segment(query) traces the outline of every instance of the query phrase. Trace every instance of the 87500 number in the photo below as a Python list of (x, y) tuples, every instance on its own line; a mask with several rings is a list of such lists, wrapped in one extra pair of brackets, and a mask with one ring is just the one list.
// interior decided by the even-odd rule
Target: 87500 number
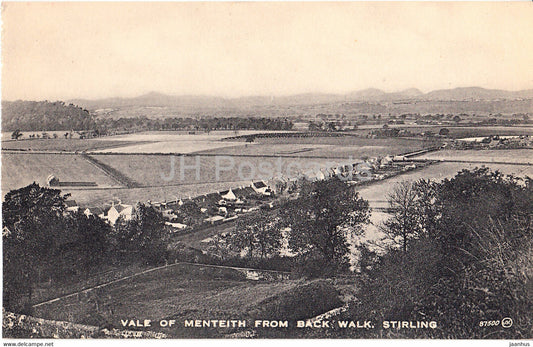
[(500, 325), (500, 321), (499, 320), (495, 320), (493, 321), (480, 321), (479, 324), (480, 327), (489, 327), (498, 326)]

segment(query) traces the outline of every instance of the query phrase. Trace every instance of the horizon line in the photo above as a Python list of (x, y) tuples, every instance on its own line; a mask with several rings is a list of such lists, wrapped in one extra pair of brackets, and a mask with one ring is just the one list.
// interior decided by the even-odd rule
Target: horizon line
[(267, 98), (278, 98), (299, 96), (306, 95), (319, 95), (346, 96), (350, 94), (372, 90), (381, 92), (385, 94), (392, 94), (399, 93), (411, 90), (417, 90), (423, 95), (438, 91), (465, 89), (480, 89), (494, 91), (511, 92), (509, 93), (533, 90), (533, 87), (514, 90), (495, 88), (489, 88), (474, 85), (474, 86), (442, 88), (436, 89), (432, 89), (426, 92), (416, 87), (412, 87), (388, 91), (380, 88), (370, 87), (344, 92), (310, 91), (306, 91), (283, 94), (266, 93), (262, 94), (251, 94), (236, 96), (232, 96), (215, 93), (191, 93), (175, 94), (159, 91), (151, 90), (130, 96), (117, 96), (91, 97), (77, 97), (61, 98), (25, 99), (6, 99), (2, 98), (1, 101), (13, 102), (16, 101), (47, 101), (52, 102), (63, 101), (63, 102), (75, 100), (95, 101), (109, 99), (133, 99), (153, 94), (171, 97), (206, 97), (217, 98), (225, 100), (260, 97)]

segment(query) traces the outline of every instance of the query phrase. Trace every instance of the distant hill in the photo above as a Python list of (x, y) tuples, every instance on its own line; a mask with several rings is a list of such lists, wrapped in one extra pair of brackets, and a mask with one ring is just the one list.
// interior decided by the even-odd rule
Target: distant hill
[(486, 101), (497, 100), (533, 99), (533, 90), (511, 91), (488, 89), (477, 87), (469, 87), (431, 91), (425, 94), (415, 88), (408, 89), (398, 92), (388, 93), (381, 90), (372, 88), (343, 94), (310, 93), (285, 96), (250, 96), (235, 98), (227, 98), (197, 95), (174, 96), (153, 92), (131, 98), (111, 98), (95, 100), (78, 99), (70, 100), (69, 102), (92, 110), (105, 108), (124, 107), (183, 107), (204, 109), (205, 108), (240, 109), (258, 106), (279, 106), (323, 104), (342, 102), (380, 102), (408, 100), (439, 101), (482, 100)]
[(2, 131), (12, 131), (18, 129), (22, 131), (59, 130), (82, 130), (95, 129), (98, 122), (117, 121), (121, 119), (141, 118), (156, 119), (168, 118), (229, 117), (244, 117), (273, 118), (300, 115), (333, 114), (358, 115), (386, 114), (397, 115), (408, 113), (426, 114), (431, 113), (470, 113), (480, 115), (533, 113), (533, 89), (518, 91), (510, 91), (470, 87), (438, 90), (425, 93), (413, 88), (391, 93), (372, 88), (344, 94), (310, 93), (284, 96), (251, 96), (232, 98), (196, 95), (186, 95), (176, 96), (153, 92), (130, 98), (108, 98), (95, 100), (77, 99), (65, 102), (31, 101), (2, 101)]
[(446, 101), (455, 100), (494, 100), (515, 99), (524, 98), (528, 99), (533, 98), (533, 89), (513, 92), (503, 90), (487, 89), (476, 87), (470, 87), (466, 88), (459, 88), (433, 91), (421, 96), (425, 100), (442, 100)]
[(17, 129), (24, 131), (47, 130), (47, 131), (64, 130), (87, 130), (95, 128), (95, 121), (92, 115), (86, 110), (72, 104), (67, 105), (61, 101), (52, 102), (44, 101), (2, 101), (2, 115), (1, 119), (2, 125), (2, 131), (13, 131)]

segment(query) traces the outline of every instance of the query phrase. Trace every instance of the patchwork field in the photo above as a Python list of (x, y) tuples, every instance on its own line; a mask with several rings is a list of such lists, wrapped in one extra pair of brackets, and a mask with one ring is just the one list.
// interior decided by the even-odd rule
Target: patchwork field
[(241, 130), (236, 131), (224, 130), (219, 131), (211, 131), (210, 133), (198, 132), (194, 134), (191, 134), (187, 131), (149, 131), (137, 133), (112, 136), (100, 138), (103, 139), (101, 140), (138, 142), (139, 141), (163, 142), (170, 141), (216, 141), (228, 137), (246, 135), (250, 135), (260, 133), (283, 132), (285, 131)]
[(46, 180), (49, 175), (53, 175), (61, 181), (78, 182), (96, 182), (99, 187), (117, 187), (121, 185), (108, 176), (101, 170), (87, 161), (82, 157), (77, 155), (36, 153), (28, 154), (16, 154), (3, 152), (2, 155), (2, 191), (3, 195), (10, 190), (25, 186), (35, 181), (41, 185), (46, 185)]
[[(103, 287), (91, 293), (73, 297), (40, 307), (37, 315), (44, 318), (89, 324), (92, 319), (100, 319), (100, 324), (106, 320), (110, 325), (119, 328), (121, 319), (150, 319), (154, 321), (171, 318), (181, 322), (180, 326), (164, 329), (164, 333), (178, 333), (181, 338), (200, 333), (205, 334), (206, 329), (183, 329), (183, 320), (188, 319), (246, 319), (257, 305), (264, 300), (303, 284), (304, 280), (285, 280), (281, 282), (262, 282), (246, 280), (244, 274), (232, 269), (227, 269), (179, 264), (174, 266), (142, 275)], [(98, 302), (98, 313), (95, 312), (95, 302)], [(98, 318), (92, 317), (96, 313)]]
[(531, 149), (505, 150), (501, 149), (496, 150), (443, 150), (434, 152), (426, 153), (416, 158), (423, 159), (452, 160), (474, 162), (493, 162), (516, 163), (533, 163), (533, 150)]
[(148, 154), (153, 153), (170, 153), (183, 154), (232, 146), (245, 146), (241, 143), (237, 143), (207, 140), (194, 140), (166, 141), (136, 143), (132, 141), (123, 146), (115, 146), (111, 148), (99, 149), (93, 151), (93, 152), (104, 153), (144, 153)]
[(372, 157), (390, 155), (396, 155), (411, 152), (433, 146), (436, 142), (419, 140), (395, 139), (375, 139), (361, 138), (350, 136), (343, 137), (292, 137), (270, 138), (258, 138), (253, 143), (249, 143), (244, 146), (236, 146), (220, 148), (199, 152), (199, 154), (234, 155), (270, 155), (318, 157), (338, 158), (342, 159), (351, 157), (357, 159), (368, 157)]

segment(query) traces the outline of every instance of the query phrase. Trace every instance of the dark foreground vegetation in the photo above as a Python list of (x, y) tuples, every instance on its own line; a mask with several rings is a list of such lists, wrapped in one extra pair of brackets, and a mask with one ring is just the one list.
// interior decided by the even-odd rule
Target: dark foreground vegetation
[(59, 190), (44, 188), (34, 183), (26, 187), (9, 192), (6, 196), (2, 205), (3, 232), (3, 305), (7, 310), (24, 313), (31, 313), (31, 305), (35, 303), (32, 296), (36, 284), (46, 281), (50, 283), (64, 281), (70, 278), (80, 278), (98, 271), (103, 265), (126, 264), (137, 262), (149, 265), (160, 264), (164, 259), (168, 232), (164, 228), (164, 221), (160, 213), (149, 206), (138, 204), (131, 219), (127, 221), (119, 219), (114, 228), (95, 215), (87, 216), (80, 211), (76, 212), (67, 211), (65, 202), (69, 195), (62, 195)]
[[(390, 200), (395, 212), (384, 228), (398, 244), (380, 256), (366, 249), (362, 249), (361, 272), (356, 300), (345, 314), (346, 317), (364, 317), (378, 322), (395, 320), (400, 321), (437, 321), (437, 329), (381, 329), (356, 332), (359, 337), (502, 338), (531, 338), (533, 334), (533, 234), (533, 182), (529, 179), (521, 180), (484, 169), (462, 171), (453, 178), (436, 183), (423, 180), (402, 186), (393, 193)], [(510, 317), (514, 323), (511, 327), (502, 327), (503, 317)], [(339, 329), (333, 336), (355, 335)], [(486, 321), (499, 321), (499, 325), (484, 327)]]
[[(151, 265), (177, 261), (198, 262), (291, 271), (293, 276), (312, 281), (292, 287), (293, 280), (282, 280), (274, 286), (289, 286), (242, 312), (242, 319), (306, 319), (345, 304), (348, 309), (331, 320), (371, 320), (375, 326), (370, 329), (345, 329), (334, 324), (326, 329), (255, 330), (254, 336), (286, 337), (485, 338), (532, 338), (533, 326), (531, 315), (533, 308), (533, 181), (504, 175), (483, 168), (461, 171), (453, 178), (438, 182), (423, 180), (401, 183), (389, 195), (390, 217), (381, 227), (390, 240), (371, 248), (365, 243), (359, 245), (359, 272), (353, 275), (348, 268), (349, 240), (353, 236), (362, 234), (370, 212), (368, 205), (351, 186), (336, 178), (313, 182), (301, 181), (293, 198), (281, 202), (278, 209), (251, 214), (239, 220), (233, 230), (214, 236), (207, 255), (169, 241), (161, 214), (149, 206), (138, 204), (130, 221), (118, 221), (113, 228), (98, 218), (65, 211), (65, 197), (57, 190), (46, 189), (34, 184), (7, 194), (3, 205), (4, 281), (4, 306), (10, 311), (31, 313), (32, 291), (37, 283), (75, 277), (105, 265), (118, 267), (136, 262)], [(420, 322), (436, 322), (434, 328), (394, 329), (385, 327), (385, 321)], [(231, 278), (231, 296), (245, 295), (250, 289), (245, 278)], [(222, 283), (207, 280), (194, 289), (184, 286), (192, 295)], [(90, 316), (113, 326), (113, 322), (98, 305)], [(339, 279), (344, 290), (354, 295), (344, 295), (344, 302), (339, 300)], [(104, 288), (100, 300), (113, 302)], [(502, 327), (504, 317), (512, 318), (512, 326)], [(314, 278), (334, 278), (325, 282), (314, 282)], [(189, 311), (176, 313), (176, 317), (187, 317)], [(80, 318), (88, 314), (78, 307)], [(212, 336), (226, 334), (218, 330)]]

